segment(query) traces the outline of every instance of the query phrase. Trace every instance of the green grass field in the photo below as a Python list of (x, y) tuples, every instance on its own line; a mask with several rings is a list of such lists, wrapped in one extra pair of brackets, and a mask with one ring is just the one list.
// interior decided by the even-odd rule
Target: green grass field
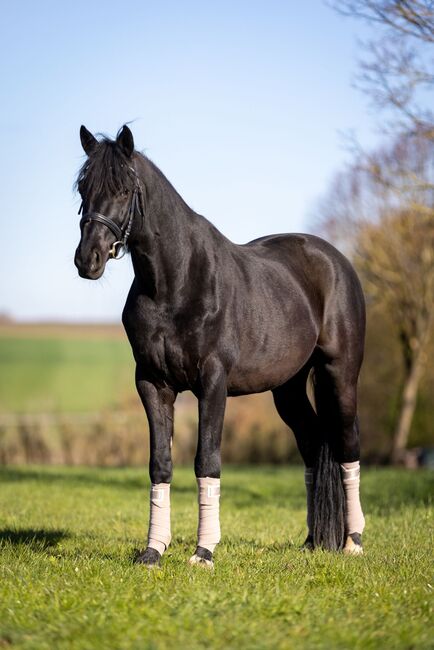
[(67, 332), (63, 337), (33, 338), (6, 336), (0, 336), (0, 412), (32, 412), (91, 411), (118, 406), (131, 396), (135, 396), (134, 377), (134, 363), (131, 351), (126, 338), (68, 338)]
[(297, 468), (225, 468), (222, 480), (222, 541), (215, 554), (215, 571), (188, 566), (187, 559), (194, 549), (196, 520), (196, 489), (192, 470), (183, 468), (175, 470), (172, 503), (172, 543), (161, 570), (150, 570), (132, 563), (134, 548), (143, 547), (146, 527), (148, 482), (143, 469), (1, 468), (1, 503), (0, 647), (51, 649), (83, 649), (274, 648), (434, 648), (432, 515), (433, 473), (392, 470), (364, 470), (362, 486), (367, 521), (364, 556), (354, 558), (323, 552), (303, 553), (298, 548), (304, 537), (304, 503), (302, 471)]

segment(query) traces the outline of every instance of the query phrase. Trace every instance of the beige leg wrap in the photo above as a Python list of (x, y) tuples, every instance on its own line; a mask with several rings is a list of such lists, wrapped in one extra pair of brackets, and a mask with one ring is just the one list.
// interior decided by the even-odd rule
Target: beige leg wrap
[(167, 483), (151, 484), (150, 503), (150, 514), (148, 538), (148, 546), (156, 550), (162, 555), (170, 543), (171, 539), (170, 510), (170, 484)]
[(220, 479), (206, 477), (197, 479), (198, 487), (199, 514), (198, 533), (198, 546), (205, 548), (213, 552), (221, 537), (220, 531), (219, 512), (220, 490)]
[(358, 533), (362, 533), (365, 525), (365, 521), (360, 502), (360, 461), (341, 464), (341, 469), (346, 501), (346, 522), (347, 534)]
[(307, 520), (308, 534), (313, 536), (314, 520), (314, 487), (313, 480), (314, 472), (313, 468), (305, 468), (305, 482), (306, 490), (307, 512)]

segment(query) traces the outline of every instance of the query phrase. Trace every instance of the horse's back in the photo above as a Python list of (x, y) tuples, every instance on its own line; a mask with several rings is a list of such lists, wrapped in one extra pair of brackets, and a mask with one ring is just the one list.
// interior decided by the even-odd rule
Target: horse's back
[(269, 258), (280, 258), (289, 263), (292, 260), (298, 264), (301, 262), (311, 263), (316, 260), (321, 261), (326, 265), (332, 265), (336, 268), (340, 267), (351, 270), (355, 274), (349, 261), (336, 247), (324, 239), (315, 235), (300, 233), (285, 233), (281, 234), (274, 234), (261, 237), (240, 246), (240, 248), (258, 255)]

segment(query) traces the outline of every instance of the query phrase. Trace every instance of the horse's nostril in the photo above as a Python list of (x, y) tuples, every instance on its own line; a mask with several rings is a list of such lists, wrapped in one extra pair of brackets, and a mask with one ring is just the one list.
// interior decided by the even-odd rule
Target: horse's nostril
[(99, 268), (101, 264), (101, 256), (98, 250), (95, 249), (92, 253), (92, 257), (91, 268), (93, 270), (95, 270)]

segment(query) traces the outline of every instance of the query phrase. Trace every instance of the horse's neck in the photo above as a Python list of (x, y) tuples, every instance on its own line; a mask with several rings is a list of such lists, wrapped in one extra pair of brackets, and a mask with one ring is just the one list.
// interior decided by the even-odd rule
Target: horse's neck
[(208, 221), (191, 210), (161, 172), (149, 161), (145, 159), (141, 164), (141, 178), (145, 193), (143, 224), (133, 234), (130, 248), (135, 275), (141, 291), (153, 298), (170, 299), (179, 292), (188, 280), (190, 267), (197, 254), (202, 257), (206, 242), (214, 241), (218, 247), (220, 237), (221, 243), (228, 242)]

